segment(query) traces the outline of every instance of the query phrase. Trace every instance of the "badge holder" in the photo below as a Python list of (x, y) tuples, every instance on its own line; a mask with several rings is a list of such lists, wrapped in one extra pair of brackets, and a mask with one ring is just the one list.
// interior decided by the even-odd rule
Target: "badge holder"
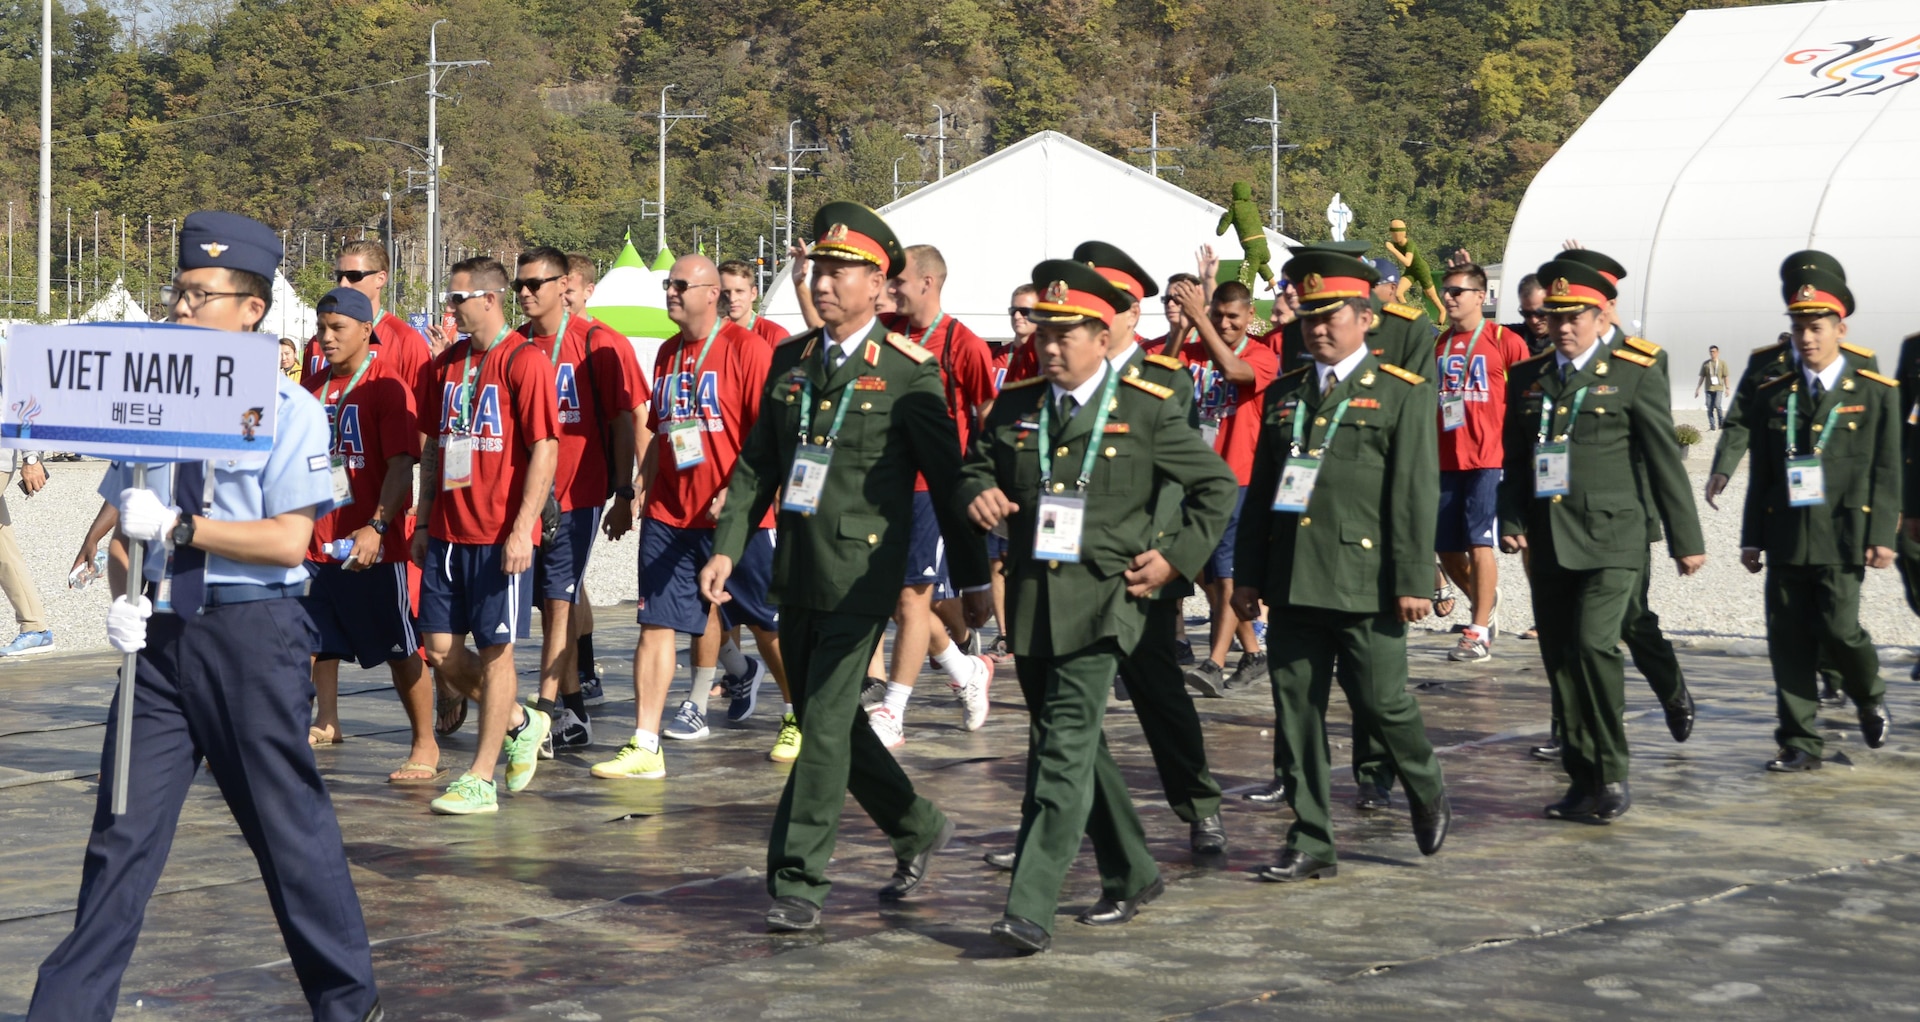
[(1448, 393), (1441, 396), (1442, 431), (1452, 431), (1460, 428), (1466, 424), (1466, 405), (1463, 394), (1455, 393)]
[(1058, 495), (1050, 494), (1040, 497), (1036, 518), (1033, 551), (1034, 558), (1077, 564), (1080, 560), (1087, 499), (1081, 495)]
[(345, 457), (335, 453), (330, 459), (332, 496), (335, 507), (343, 507), (354, 503)]
[(1816, 506), (1825, 504), (1823, 469), (1817, 456), (1789, 457), (1786, 462), (1786, 474), (1790, 507)]
[(474, 438), (472, 434), (463, 432), (447, 437), (442, 465), (442, 489), (449, 490), (466, 488), (472, 485)]
[(800, 438), (782, 496), (781, 510), (813, 515), (818, 511), (832, 459), (834, 441), (844, 422), (857, 381), (847, 383), (839, 397), (839, 407), (831, 427), (820, 443), (809, 443), (806, 439), (812, 423), (813, 402), (810, 382), (802, 381)]
[(1317, 481), (1317, 475), (1320, 466), (1317, 460), (1299, 457), (1290, 457), (1285, 460), (1282, 473), (1271, 510), (1300, 513), (1307, 511), (1312, 491)]
[(1570, 493), (1570, 463), (1569, 444), (1564, 442), (1538, 443), (1535, 449), (1535, 497), (1563, 496)]
[(666, 430), (677, 468), (683, 470), (692, 468), (702, 464), (707, 460), (704, 453), (702, 427), (696, 419), (676, 423)]

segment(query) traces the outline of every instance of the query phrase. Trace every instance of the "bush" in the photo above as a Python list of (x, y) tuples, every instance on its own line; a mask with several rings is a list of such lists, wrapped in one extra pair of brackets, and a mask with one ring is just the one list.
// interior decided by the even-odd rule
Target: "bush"
[(1702, 435), (1699, 429), (1689, 424), (1681, 424), (1676, 427), (1676, 440), (1683, 447), (1689, 447), (1701, 441)]

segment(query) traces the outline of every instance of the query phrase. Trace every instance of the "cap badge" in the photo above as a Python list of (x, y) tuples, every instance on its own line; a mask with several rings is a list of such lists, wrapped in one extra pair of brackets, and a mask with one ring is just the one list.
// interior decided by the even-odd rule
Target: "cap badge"
[(198, 246), (211, 257), (217, 259), (231, 247), (217, 242), (209, 242)]
[(1571, 292), (1571, 284), (1563, 277), (1554, 279), (1549, 288), (1549, 293), (1554, 296), (1568, 296)]
[(1797, 299), (1800, 301), (1811, 301), (1817, 294), (1817, 289), (1811, 284), (1804, 284), (1799, 289), (1797, 293)]
[(1304, 294), (1316, 294), (1322, 291), (1324, 286), (1324, 279), (1319, 273), (1309, 273), (1301, 280), (1301, 287)]
[(828, 228), (822, 237), (823, 241), (838, 243), (844, 243), (847, 239), (849, 231), (847, 226), (843, 223), (835, 223)]
[(1045, 293), (1045, 300), (1051, 304), (1064, 304), (1068, 297), (1068, 287), (1066, 282), (1056, 280), (1049, 284)]

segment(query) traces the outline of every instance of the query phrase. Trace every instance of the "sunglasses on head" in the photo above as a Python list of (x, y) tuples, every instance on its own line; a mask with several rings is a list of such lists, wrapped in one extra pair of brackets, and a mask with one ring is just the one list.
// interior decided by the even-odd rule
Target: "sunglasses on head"
[(342, 269), (335, 271), (334, 276), (336, 282), (343, 281), (358, 283), (370, 276), (383, 271), (371, 270), (348, 270)]

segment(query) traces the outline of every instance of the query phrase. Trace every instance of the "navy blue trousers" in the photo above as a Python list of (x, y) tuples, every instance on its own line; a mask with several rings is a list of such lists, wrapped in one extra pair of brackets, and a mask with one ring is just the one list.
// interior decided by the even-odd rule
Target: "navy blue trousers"
[(147, 647), (138, 658), (127, 814), (111, 816), (114, 737), (122, 707), (117, 695), (109, 713), (92, 831), (86, 850), (74, 929), (41, 966), (28, 1020), (83, 1022), (113, 1017), (121, 981), (141, 929), (145, 908), (166, 863), (181, 808), (203, 757), (255, 857), (290, 958), (316, 1020), (348, 1022), (361, 1018), (376, 999), (369, 945), (333, 807), (306, 739), (312, 690), (308, 656), (314, 640), (311, 620), (298, 600), (284, 599), (213, 608), (198, 616), (155, 615), (149, 622)]

